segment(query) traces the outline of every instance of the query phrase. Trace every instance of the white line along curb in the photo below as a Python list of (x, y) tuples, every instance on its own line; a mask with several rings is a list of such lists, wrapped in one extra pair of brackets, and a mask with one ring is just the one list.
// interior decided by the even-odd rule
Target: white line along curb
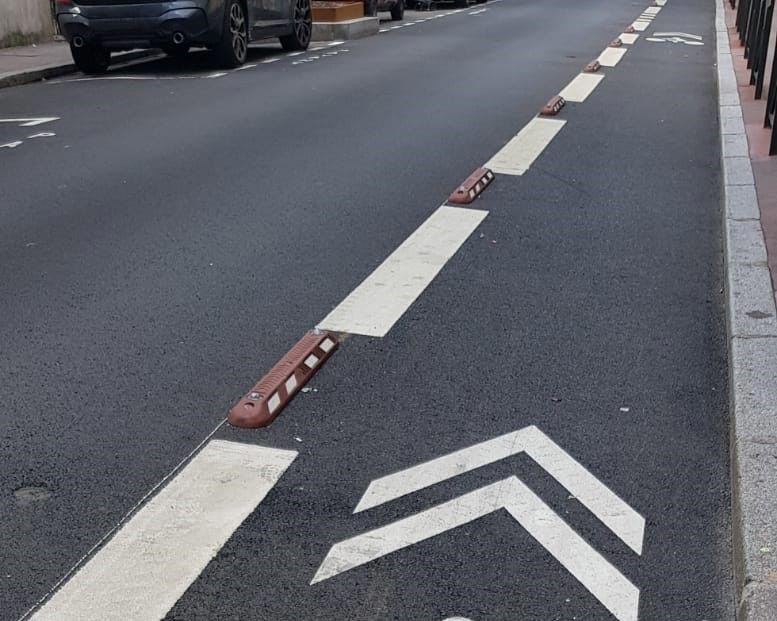
[(716, 14), (719, 105), (725, 206), (724, 219), (730, 402), (734, 569), (736, 581), (738, 621), (774, 621), (777, 608), (777, 309), (771, 283), (756, 191), (726, 26), (724, 0), (718, 0)]

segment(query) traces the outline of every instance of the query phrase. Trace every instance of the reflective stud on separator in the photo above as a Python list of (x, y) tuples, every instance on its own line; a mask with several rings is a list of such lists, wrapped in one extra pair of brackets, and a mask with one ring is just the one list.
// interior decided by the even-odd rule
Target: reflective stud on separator
[(244, 428), (257, 428), (269, 425), (313, 375), (335, 351), (339, 345), (337, 338), (332, 333), (324, 332), (310, 331), (279, 360), (228, 413), (228, 420), (231, 425)]

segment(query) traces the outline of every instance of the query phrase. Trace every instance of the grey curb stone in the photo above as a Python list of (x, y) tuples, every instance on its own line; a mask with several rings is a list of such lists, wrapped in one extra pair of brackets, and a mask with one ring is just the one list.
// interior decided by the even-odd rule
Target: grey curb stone
[[(777, 451), (777, 402), (774, 398), (774, 384), (777, 377), (777, 338), (734, 338), (732, 342), (732, 356), (738, 361), (731, 370), (734, 406), (741, 412), (734, 422), (734, 428), (738, 443), (769, 444)], [(777, 516), (773, 513), (771, 517), (777, 535)], [(773, 500), (777, 494), (777, 488), (766, 496)], [(777, 562), (777, 539), (775, 539), (774, 557)], [(773, 465), (777, 469), (777, 460)]]
[[(727, 268), (729, 321), (729, 337), (777, 336), (777, 318), (775, 314), (773, 294), (771, 288), (771, 278), (767, 263), (740, 263), (730, 259)], [(777, 381), (773, 376), (772, 382), (777, 393)], [(777, 503), (777, 494), (774, 501)]]
[(743, 120), (741, 116), (731, 118), (725, 117), (721, 118), (721, 134), (745, 134), (745, 129)]
[(754, 185), (747, 185), (743, 186), (725, 186), (726, 218), (737, 219), (760, 219), (760, 211), (757, 198), (756, 190)]
[(751, 164), (749, 157), (723, 157), (724, 165), (724, 177), (726, 185), (754, 185), (754, 179)]
[(738, 621), (777, 621), (777, 304), (766, 259), (766, 250), (759, 218), (760, 212), (741, 114), (731, 108), (739, 104), (738, 90), (728, 43), (724, 4), (725, 0), (718, 0), (716, 14), (719, 106), (721, 133), (721, 160), (725, 182), (724, 191), (725, 248), (731, 428), (732, 526)]
[(749, 157), (749, 148), (747, 138), (745, 134), (724, 134), (722, 137), (722, 148), (724, 157)]
[(735, 220), (728, 224), (726, 233), (727, 237), (727, 248), (730, 258), (730, 262), (745, 263), (756, 263), (765, 264), (767, 260), (767, 255), (761, 226), (759, 220)]

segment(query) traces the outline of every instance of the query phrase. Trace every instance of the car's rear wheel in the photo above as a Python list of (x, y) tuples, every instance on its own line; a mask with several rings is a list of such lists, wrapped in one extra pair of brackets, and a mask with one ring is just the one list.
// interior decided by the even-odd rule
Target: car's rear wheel
[(396, 4), (391, 8), (391, 14), (392, 20), (397, 21), (402, 21), (404, 14), (404, 0), (398, 0)]
[(292, 22), (293, 30), (290, 35), (280, 37), (280, 41), (282, 46), (285, 50), (292, 51), (306, 50), (309, 46), (312, 34), (312, 16), (310, 0), (294, 0), (294, 6)]
[(93, 45), (87, 44), (80, 47), (76, 47), (71, 44), (71, 51), (74, 62), (77, 68), (84, 73), (89, 74), (102, 74), (106, 72), (110, 64), (110, 51), (99, 45)]
[(228, 0), (226, 6), (225, 23), (221, 40), (213, 50), (219, 63), (226, 68), (236, 68), (243, 64), (247, 58), (248, 32), (245, 8), (241, 0)]

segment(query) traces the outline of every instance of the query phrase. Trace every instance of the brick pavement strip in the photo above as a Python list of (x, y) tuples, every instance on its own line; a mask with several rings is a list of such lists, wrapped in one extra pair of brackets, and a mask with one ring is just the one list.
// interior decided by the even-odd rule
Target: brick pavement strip
[(777, 621), (777, 470), (777, 311), (768, 262), (757, 189), (758, 178), (754, 176), (751, 161), (753, 143), (750, 139), (750, 152), (742, 152), (742, 146), (747, 144), (747, 131), (740, 104), (740, 93), (735, 72), (737, 61), (732, 56), (729, 35), (732, 13), (723, 0), (718, 0), (716, 22), (718, 61), (718, 81), (725, 208), (724, 212), (729, 364), (729, 388), (732, 423), (731, 432), (731, 457), (734, 552), (738, 621)]

